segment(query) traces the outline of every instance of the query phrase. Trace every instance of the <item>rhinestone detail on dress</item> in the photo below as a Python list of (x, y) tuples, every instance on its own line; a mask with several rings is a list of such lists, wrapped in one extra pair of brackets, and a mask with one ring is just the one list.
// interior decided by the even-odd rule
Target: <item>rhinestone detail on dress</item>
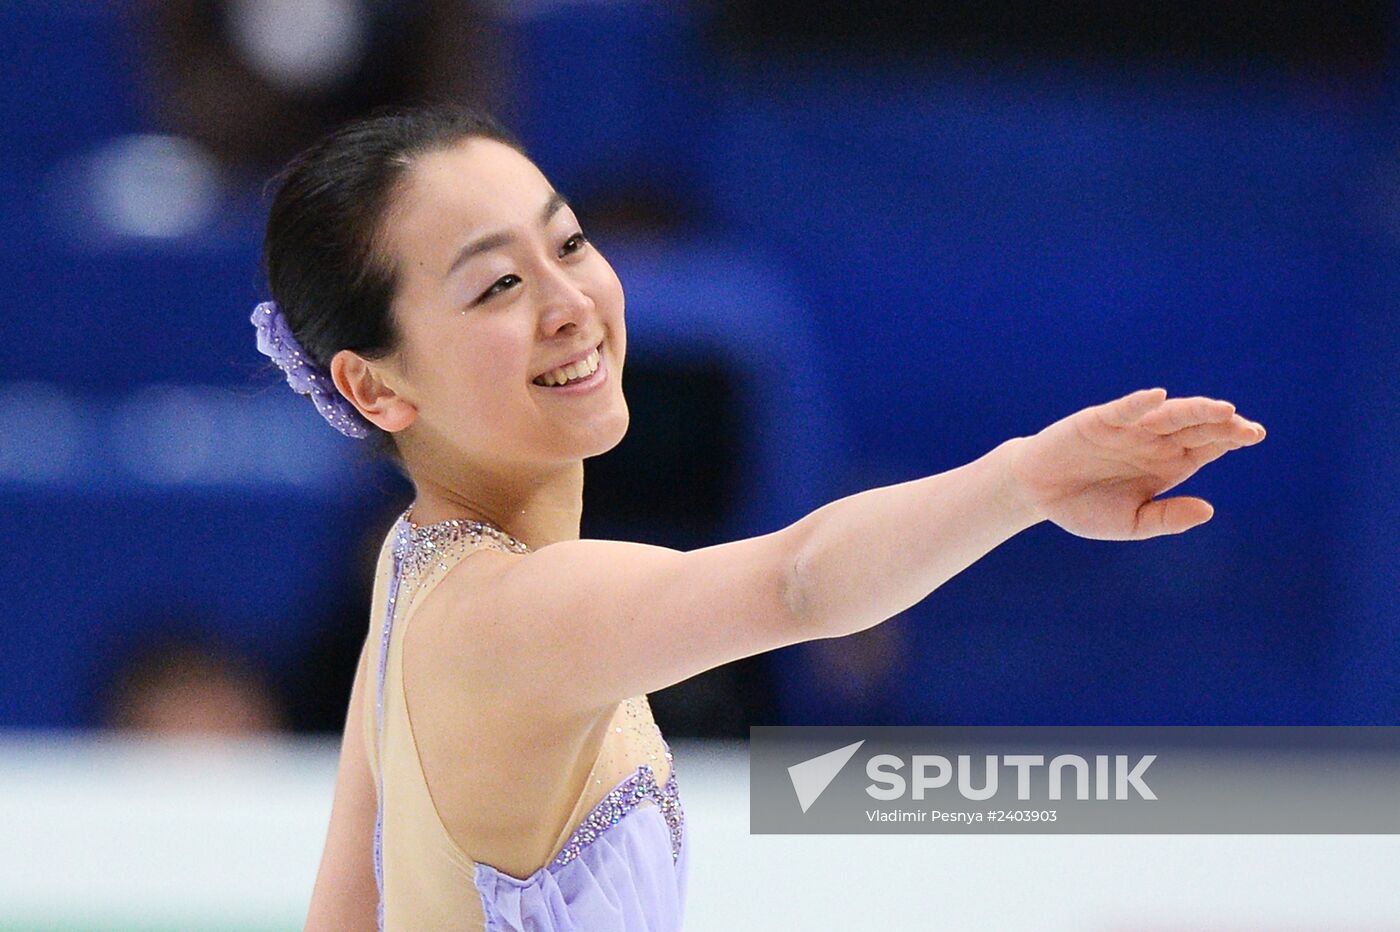
[(684, 832), (684, 817), (672, 754), (668, 746), (665, 755), (670, 765), (670, 772), (664, 787), (658, 785), (654, 771), (649, 763), (640, 765), (637, 770), (606, 795), (580, 823), (551, 864), (551, 869), (561, 867), (578, 857), (590, 844), (643, 802), (650, 800), (659, 808), (668, 826), (673, 860), (678, 860)]
[(419, 576), (436, 562), (439, 570), (446, 571), (457, 556), (470, 549), (480, 547), (521, 554), (530, 552), (528, 546), (514, 537), (486, 523), (467, 519), (450, 519), (423, 526), (416, 526), (409, 523), (407, 510), (400, 520), (410, 529), (408, 535), (399, 541), (401, 571), (410, 576)]

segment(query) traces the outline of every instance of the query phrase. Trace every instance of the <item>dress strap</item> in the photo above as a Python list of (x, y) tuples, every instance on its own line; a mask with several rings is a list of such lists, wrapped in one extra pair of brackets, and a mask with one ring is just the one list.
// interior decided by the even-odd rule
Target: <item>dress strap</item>
[[(388, 589), (385, 613), (380, 642), (377, 672), (375, 717), (376, 729), (376, 753), (381, 755), (383, 743), (383, 695), (388, 651), (402, 571), (402, 564), (408, 553), (411, 531), (406, 512), (396, 523), (393, 530), (393, 567)], [(377, 770), (377, 808), (373, 847), (373, 858), (378, 895), (377, 916), (377, 927), (382, 932), (384, 925), (384, 888), (382, 854), (383, 812), (383, 767), (382, 759)]]

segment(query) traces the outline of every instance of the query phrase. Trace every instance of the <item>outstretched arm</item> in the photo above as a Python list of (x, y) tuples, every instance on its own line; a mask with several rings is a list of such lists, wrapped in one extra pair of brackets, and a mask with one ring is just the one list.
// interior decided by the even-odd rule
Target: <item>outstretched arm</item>
[(1077, 412), (1032, 436), (1012, 438), (965, 466), (932, 476), (865, 491), (838, 500), (773, 533), (686, 552), (620, 541), (578, 540), (557, 542), (525, 556), (482, 550), (460, 588), (446, 580), (441, 588), (448, 622), (418, 633), (445, 663), (443, 689), (460, 682), (493, 691), (506, 706), (556, 716), (606, 708), (622, 698), (663, 688), (727, 662), (803, 641), (841, 636), (871, 627), (914, 605), (1009, 537), (1045, 519), (1073, 533), (1100, 539), (1138, 539), (1186, 530), (1210, 518), (1211, 506), (1197, 498), (1152, 499), (1226, 451), (1262, 440), (1263, 430), (1237, 415), (1228, 403), (1201, 398), (1165, 399), (1164, 389), (1150, 389)]
[(1236, 414), (1232, 403), (1200, 397), (1166, 400), (1166, 390), (1154, 387), (1081, 410), (1030, 436), (1010, 439), (976, 461), (949, 472), (860, 493), (824, 506), (792, 527), (803, 536), (796, 561), (795, 588), (803, 613), (830, 637), (862, 630), (905, 610), (1009, 537), (1045, 519), (1078, 536), (1104, 540), (1135, 540), (1182, 532), (1209, 520), (1214, 509), (1195, 496), (1153, 500), (1229, 450), (1261, 441), (1264, 428)]

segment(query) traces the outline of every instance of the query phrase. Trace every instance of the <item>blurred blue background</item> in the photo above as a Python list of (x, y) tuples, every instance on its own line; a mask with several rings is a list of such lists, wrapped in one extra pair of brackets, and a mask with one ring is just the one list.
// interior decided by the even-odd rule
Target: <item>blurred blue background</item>
[[(481, 101), (501, 115), (579, 212), (628, 289), (631, 433), (617, 450), (590, 463), (584, 533), (689, 547), (775, 530), (838, 496), (951, 469), (1079, 409), (1147, 386), (1226, 399), (1270, 430), (1266, 443), (1215, 462), (1176, 491), (1212, 501), (1214, 520), (1186, 535), (1133, 543), (1088, 542), (1043, 524), (1002, 546), (897, 619), (854, 637), (802, 645), (711, 673), (652, 697), (667, 733), (743, 734), (748, 724), (1400, 723), (1400, 505), (1396, 502), (1400, 181), (1392, 11), (1388, 5), (1339, 4), (1319, 24), (1301, 14), (1260, 35), (1240, 4), (1152, 12), (1136, 32), (1100, 19), (1054, 43), (1054, 21), (1003, 35), (953, 3), (949, 17), (879, 2), (860, 27), (743, 3), (301, 4), (285, 23), (258, 4), (0, 1), (0, 216), (7, 324), (0, 352), (0, 484), (5, 622), (0, 639), (0, 727), (63, 728), (112, 724), (149, 646), (190, 635), (272, 696), (258, 722), (305, 731), (338, 728), (368, 611), (365, 566), (410, 492), (401, 477), (331, 432), (257, 355), (247, 315), (266, 294), (258, 260), (268, 181), (305, 130), (426, 92)], [(444, 61), (471, 60), (451, 81), (392, 82), (373, 67), (434, 60), (404, 23), (470, 23)], [(1008, 16), (1057, 10), (1072, 23), (1076, 4), (995, 3)]]

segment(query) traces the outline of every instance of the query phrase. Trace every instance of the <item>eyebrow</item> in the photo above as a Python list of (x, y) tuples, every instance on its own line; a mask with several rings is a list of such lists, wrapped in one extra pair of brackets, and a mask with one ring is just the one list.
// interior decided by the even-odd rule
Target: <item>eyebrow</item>
[[(514, 241), (515, 236), (509, 233), (499, 232), (483, 236), (466, 244), (457, 254), (448, 269), (444, 277), (449, 277), (465, 262), (476, 255), (499, 248)], [(540, 214), (539, 222), (542, 227), (563, 207), (571, 207), (569, 202), (559, 191), (553, 191)]]

